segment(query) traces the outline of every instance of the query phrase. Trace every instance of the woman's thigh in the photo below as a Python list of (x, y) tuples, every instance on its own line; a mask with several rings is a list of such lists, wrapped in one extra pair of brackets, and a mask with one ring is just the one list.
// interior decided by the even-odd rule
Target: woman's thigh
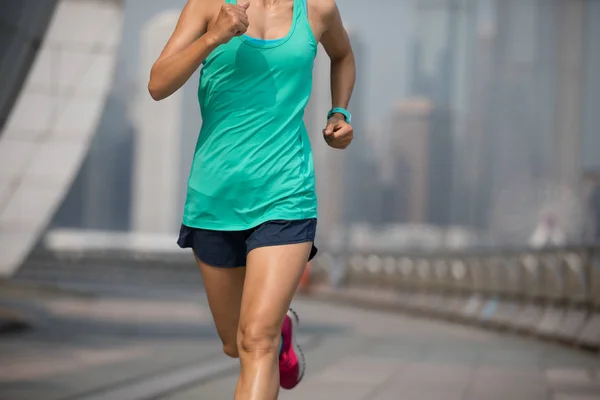
[(225, 347), (226, 353), (229, 349), (232, 353), (237, 349), (236, 339), (240, 315), (241, 302), (246, 272), (246, 268), (242, 267), (231, 268), (227, 267), (215, 267), (207, 264), (196, 258), (196, 261), (201, 272), (209, 305), (217, 331)]
[(245, 281), (241, 307), (240, 328), (242, 335), (259, 336), (262, 332), (277, 333), (277, 339), (283, 321), (307, 263), (312, 247), (312, 242), (294, 244), (260, 247), (252, 250), (248, 255)]

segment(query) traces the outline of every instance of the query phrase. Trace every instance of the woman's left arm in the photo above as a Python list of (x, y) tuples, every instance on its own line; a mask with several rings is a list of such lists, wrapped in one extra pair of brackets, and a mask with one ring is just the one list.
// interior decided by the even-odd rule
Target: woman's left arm
[[(321, 38), (321, 42), (331, 61), (331, 86), (332, 108), (348, 108), (355, 82), (356, 73), (354, 56), (349, 38), (344, 26), (337, 6), (334, 0), (320, 0), (322, 5), (323, 32)], [(347, 147), (353, 139), (353, 129), (342, 114), (334, 113), (328, 121), (324, 133), (326, 142), (332, 147), (342, 149)]]
[(331, 80), (332, 108), (337, 107), (347, 108), (351, 97), (355, 82), (356, 73), (354, 56), (349, 38), (344, 26), (336, 3), (332, 0), (325, 0), (327, 6), (323, 8), (324, 31), (321, 37), (321, 42), (331, 61)]

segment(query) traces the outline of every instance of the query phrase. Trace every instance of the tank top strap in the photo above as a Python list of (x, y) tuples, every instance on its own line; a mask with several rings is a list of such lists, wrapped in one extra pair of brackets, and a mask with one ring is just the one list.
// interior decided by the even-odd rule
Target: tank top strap
[(301, 17), (308, 18), (307, 0), (294, 0), (294, 10), (295, 17)]
[(312, 28), (309, 21), (308, 14), (308, 9), (307, 0), (294, 0), (294, 17), (296, 21), (296, 25), (300, 27), (304, 35), (307, 35), (310, 41), (315, 46), (317, 42), (313, 34)]

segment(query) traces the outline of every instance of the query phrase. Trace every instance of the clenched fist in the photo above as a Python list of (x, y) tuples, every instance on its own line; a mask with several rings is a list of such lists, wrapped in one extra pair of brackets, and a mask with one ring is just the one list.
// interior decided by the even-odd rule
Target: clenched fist
[(353, 132), (353, 128), (350, 124), (346, 122), (344, 118), (335, 114), (328, 120), (326, 128), (323, 131), (324, 138), (326, 142), (330, 147), (338, 149), (344, 149), (349, 146), (354, 137)]
[(247, 2), (241, 5), (229, 4), (224, 4), (220, 10), (214, 25), (210, 30), (216, 37), (219, 44), (223, 44), (227, 43), (235, 36), (243, 35), (246, 31), (249, 25), (246, 11), (250, 4)]

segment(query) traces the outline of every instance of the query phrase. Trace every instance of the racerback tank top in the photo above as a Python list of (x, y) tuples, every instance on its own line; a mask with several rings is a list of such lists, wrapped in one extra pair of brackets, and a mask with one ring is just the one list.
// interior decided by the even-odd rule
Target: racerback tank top
[(294, 0), (291, 28), (285, 37), (273, 40), (261, 40), (246, 35), (235, 37), (229, 42), (216, 48), (206, 59), (201, 70), (198, 95), (203, 122), (196, 146), (189, 179), (183, 222), (186, 226), (214, 230), (247, 230), (270, 220), (294, 220), (317, 217), (317, 201), (312, 153), (308, 136), (303, 120), (304, 111), (311, 93), (313, 64), (317, 49), (317, 44), (309, 24), (305, 0)]

